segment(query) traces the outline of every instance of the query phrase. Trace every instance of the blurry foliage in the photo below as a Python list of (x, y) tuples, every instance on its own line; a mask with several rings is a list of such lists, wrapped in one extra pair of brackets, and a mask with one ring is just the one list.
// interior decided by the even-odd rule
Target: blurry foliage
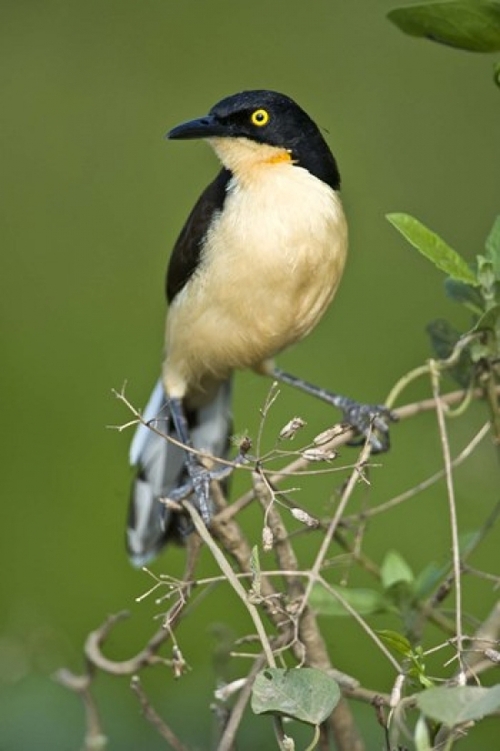
[[(500, 3), (496, 0), (446, 0), (442, 2), (427, 2), (394, 9), (388, 14), (388, 18), (404, 32), (412, 36), (423, 37), (435, 42), (466, 51), (487, 53), (500, 51)], [(500, 62), (494, 65), (494, 81), (500, 88)]]
[(495, 0), (447, 0), (443, 2), (428, 2), (395, 9), (388, 14), (388, 18), (392, 21), (404, 32), (412, 36), (423, 37), (436, 42), (460, 49), (476, 52), (500, 52), (500, 3)]

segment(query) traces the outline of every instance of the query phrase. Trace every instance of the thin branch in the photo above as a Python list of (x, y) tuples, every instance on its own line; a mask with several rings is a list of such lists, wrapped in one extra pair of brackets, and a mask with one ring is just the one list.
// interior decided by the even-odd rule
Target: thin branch
[(250, 699), (252, 688), (257, 675), (264, 666), (266, 662), (266, 657), (263, 653), (256, 660), (247, 678), (244, 686), (240, 692), (237, 700), (232, 710), (228, 721), (217, 747), (217, 751), (231, 751), (235, 740), (236, 734), (242, 719), (244, 711)]
[[(224, 577), (242, 600), (252, 619), (265, 653), (255, 660), (251, 676), (266, 662), (275, 666), (275, 649), (286, 641), (300, 663), (305, 650), (313, 666), (329, 670), (330, 660), (314, 615), (307, 606), (312, 586), (319, 581), (327, 590), (330, 586), (321, 576), (329, 547), (338, 533), (339, 523), (380, 514), (402, 502), (444, 476), (447, 483), (453, 543), (453, 575), (450, 579), (450, 588), (455, 581), (457, 607), (456, 618), (457, 651), (462, 665), (463, 649), (460, 555), (452, 473), (452, 469), (468, 457), (487, 433), (489, 427), (485, 425), (456, 458), (451, 461), (444, 417), (444, 405), (462, 404), (465, 392), (458, 391), (440, 395), (436, 368), (431, 363), (419, 372), (413, 372), (406, 381), (431, 370), (433, 377), (433, 398), (406, 405), (393, 411), (400, 420), (412, 418), (422, 412), (436, 410), (444, 459), (444, 469), (411, 490), (361, 515), (344, 517), (347, 504), (370, 455), (370, 448), (366, 444), (349, 476), (334, 516), (330, 521), (312, 567), (308, 572), (300, 571), (291, 542), (274, 502), (271, 509), (278, 513), (270, 525), (273, 529), (279, 568), (290, 596), (300, 603), (296, 610), (287, 612), (277, 599), (281, 594), (274, 589), (268, 578), (279, 573), (262, 571), (262, 606), (281, 633), (277, 640), (271, 640), (265, 630), (258, 609), (249, 601), (247, 592), (240, 582), (241, 575), (235, 573), (194, 509), (189, 503), (185, 505), (200, 536), (212, 551)], [(96, 708), (89, 691), (94, 666), (114, 675), (133, 674), (145, 666), (165, 661), (157, 655), (158, 648), (173, 635), (173, 626), (185, 612), (186, 596), (192, 584), (200, 585), (208, 580), (193, 581), (196, 551), (186, 576), (189, 582), (178, 582), (177, 593), (179, 597), (167, 614), (167, 626), (156, 632), (143, 649), (131, 659), (123, 661), (110, 660), (103, 655), (103, 646), (113, 628), (126, 614), (120, 613), (107, 619), (103, 625), (90, 634), (85, 645), (85, 653), (90, 666), (88, 675), (74, 676), (68, 671), (60, 671), (57, 680), (81, 695), (86, 707), (88, 732), (85, 751), (96, 748), (101, 741), (105, 745)], [(256, 495), (253, 489), (219, 512), (213, 520), (212, 532), (216, 534), (227, 554), (234, 556), (245, 575), (249, 570), (249, 546), (241, 530), (232, 520)], [(276, 493), (274, 486), (289, 476), (319, 473), (305, 455), (300, 455), (280, 470), (272, 472), (261, 462), (284, 460), (285, 455), (296, 456), (298, 452), (283, 452), (275, 449), (260, 459), (259, 474), (272, 495)], [(338, 749), (362, 749), (362, 741), (354, 736), (358, 732), (349, 714), (342, 714), (344, 702), (337, 708), (339, 723), (332, 725)], [(172, 732), (151, 706), (138, 678), (132, 680), (132, 687), (139, 699), (146, 715), (168, 742), (179, 751), (186, 749), (175, 736), (166, 736)], [(222, 736), (228, 750), (232, 746), (251, 690), (251, 680), (247, 680)], [(391, 702), (389, 698), (354, 684), (342, 687), (345, 695), (363, 701)], [(179, 442), (144, 420), (128, 401), (123, 391), (115, 394), (132, 412), (136, 418), (118, 430), (140, 422), (165, 439), (182, 446)], [(349, 430), (321, 446), (323, 450), (331, 450), (348, 442), (355, 436)], [(480, 662), (468, 661), (466, 676), (461, 666), (461, 675), (468, 678), (481, 669), (484, 659)], [(241, 468), (237, 463), (194, 451), (202, 457), (230, 467)], [(261, 437), (267, 415), (276, 393), (271, 391), (266, 404), (259, 433)], [(478, 631), (476, 635), (478, 652), (484, 658), (487, 638)], [(500, 395), (500, 387), (490, 383), (489, 400)], [(480, 398), (485, 394), (482, 389), (474, 389), (472, 398)], [(495, 621), (493, 632), (498, 626), (499, 615), (495, 610), (490, 617)], [(246, 471), (255, 471), (255, 461), (249, 458)], [(364, 620), (352, 611), (353, 616), (365, 627)], [(214, 488), (215, 495), (222, 495), (216, 482)], [(337, 466), (319, 472), (339, 471)], [(296, 633), (290, 642), (293, 622)], [(304, 575), (308, 579), (304, 587), (302, 580)], [(392, 663), (399, 671), (399, 665), (392, 659)], [(374, 633), (366, 629), (372, 639)], [(267, 519), (272, 519), (270, 510)]]
[[(171, 443), (212, 463), (223, 465), (234, 470), (254, 471), (254, 466), (249, 462), (244, 464), (235, 460), (228, 460), (185, 445), (174, 437), (161, 431), (154, 425), (155, 420), (147, 421), (143, 418), (140, 411), (132, 405), (125, 395), (124, 386), (121, 391), (112, 390), (113, 394), (131, 411), (136, 419), (120, 426), (109, 426), (121, 431), (133, 425), (141, 424), (147, 427), (153, 432)], [(276, 472), (262, 468), (263, 472), (269, 477), (271, 484), (276, 484), (287, 477), (303, 474), (312, 463), (302, 456)], [(436, 400), (431, 398), (412, 403), (391, 410), (397, 421), (411, 418), (423, 412), (436, 410)], [(322, 447), (326, 451), (338, 448), (350, 442), (357, 437), (353, 429), (347, 429), (338, 434)], [(254, 496), (253, 492), (249, 491), (231, 504), (225, 511), (225, 516), (229, 518), (235, 515), (253, 500)], [(459, 404), (469, 392), (462, 390), (458, 390), (441, 396), (441, 403), (450, 406)], [(478, 388), (471, 391), (470, 399), (479, 399), (485, 397), (482, 389)], [(500, 395), (500, 385), (491, 390), (493, 394)], [(338, 471), (336, 467), (327, 471)], [(424, 372), (429, 372), (426, 366)], [(319, 471), (314, 469), (315, 474)]]
[(349, 500), (362, 472), (363, 467), (370, 455), (371, 450), (369, 438), (365, 443), (361, 451), (356, 464), (349, 478), (335, 513), (330, 523), (311, 570), (309, 579), (299, 612), (299, 616), (302, 613), (308, 602), (314, 583), (318, 580), (327, 552), (343, 514)]
[(103, 731), (98, 709), (90, 689), (92, 678), (90, 673), (81, 676), (77, 676), (67, 669), (61, 669), (56, 672), (54, 678), (59, 684), (79, 695), (84, 706), (86, 721), (86, 730), (84, 742), (83, 751), (101, 751), (107, 747), (107, 739)]
[(256, 608), (249, 600), (247, 591), (243, 587), (224, 556), (218, 547), (215, 541), (207, 529), (200, 515), (193, 505), (186, 500), (183, 505), (187, 510), (195, 527), (197, 532), (207, 545), (220, 569), (227, 578), (233, 589), (240, 598), (248, 611), (253, 621), (270, 667), (275, 667), (276, 665), (273, 653), (265, 630), (258, 612)]
[[(470, 652), (467, 657), (467, 670), (468, 678), (477, 674), (479, 665), (484, 660), (485, 652), (498, 644), (498, 640), (500, 635), (500, 601), (497, 601), (486, 618), (476, 630), (470, 644)], [(493, 663), (489, 662), (489, 666), (492, 667)]]
[(160, 717), (152, 706), (142, 686), (139, 676), (135, 675), (131, 678), (130, 687), (137, 697), (139, 701), (144, 716), (175, 751), (189, 751), (188, 747), (183, 744), (163, 719)]
[[(343, 520), (345, 524), (349, 524), (361, 518), (364, 519), (373, 517), (383, 513), (395, 507), (417, 495), (430, 487), (441, 479), (446, 476), (446, 469), (441, 469), (415, 486), (383, 503), (372, 508), (351, 516), (347, 516)], [(491, 427), (488, 421), (481, 428), (464, 448), (451, 462), (451, 466), (453, 469), (461, 465), (464, 461), (470, 457), (480, 443), (490, 431)]]
[[(279, 470), (274, 472), (264, 469), (262, 470), (272, 485), (277, 485), (288, 477), (301, 476), (312, 464), (305, 457), (300, 457)], [(436, 407), (436, 401), (433, 397), (390, 410), (398, 421), (409, 419), (426, 412), (435, 411)], [(255, 496), (254, 490), (250, 490), (243, 494), (229, 505), (221, 514), (221, 521), (234, 517), (254, 500)], [(347, 430), (324, 445), (325, 450), (334, 450), (351, 441), (356, 437), (352, 430)], [(441, 404), (449, 406), (461, 403), (466, 392), (462, 390), (458, 390), (441, 395)], [(471, 397), (477, 400), (483, 397), (482, 389), (474, 389)], [(495, 392), (500, 395), (500, 385)], [(241, 469), (254, 469), (248, 466)]]
[(365, 632), (378, 647), (394, 668), (398, 674), (403, 673), (403, 668), (392, 655), (385, 646), (382, 641), (368, 624), (341, 594), (336, 590), (322, 577), (318, 576), (316, 581), (327, 590), (358, 623)]
[(453, 567), (455, 583), (456, 615), (455, 619), (457, 643), (457, 656), (461, 665), (463, 631), (462, 630), (462, 602), (461, 579), (461, 567), (459, 541), (458, 522), (450, 452), (444, 410), (439, 391), (439, 372), (431, 360), (431, 381), (433, 393), (436, 403), (436, 413), (441, 441), (449, 505), (450, 521), (452, 544)]
[[(92, 665), (110, 674), (117, 675), (130, 675), (139, 671), (143, 666), (157, 663), (160, 659), (155, 655), (160, 646), (171, 637), (171, 630), (162, 626), (151, 638), (142, 650), (133, 657), (127, 660), (117, 661), (107, 658), (102, 651), (102, 646), (116, 624), (120, 621), (129, 616), (128, 612), (124, 611), (117, 614), (109, 616), (100, 627), (89, 634), (84, 645), (85, 656)], [(182, 602), (177, 602), (171, 610), (172, 620), (176, 620), (184, 605)]]

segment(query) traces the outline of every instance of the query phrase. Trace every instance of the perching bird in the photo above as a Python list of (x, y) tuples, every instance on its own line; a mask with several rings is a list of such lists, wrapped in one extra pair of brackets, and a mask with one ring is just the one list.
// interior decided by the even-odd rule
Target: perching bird
[[(272, 359), (282, 350), (306, 336), (318, 322), (332, 300), (341, 278), (347, 253), (347, 225), (339, 196), (340, 176), (335, 160), (316, 124), (291, 98), (271, 90), (246, 91), (221, 100), (206, 116), (180, 125), (169, 132), (169, 139), (206, 139), (222, 163), (222, 169), (197, 201), (175, 245), (168, 268), (166, 290), (169, 307), (166, 325), (163, 371), (142, 418), (186, 445), (221, 458), (227, 455), (231, 421), (231, 377), (235, 369), (250, 369), (301, 388), (343, 410), (345, 418), (363, 437), (375, 420), (376, 431), (370, 433), (374, 450), (387, 448), (389, 412), (380, 407), (372, 407), (322, 390), (277, 369)], [(141, 424), (131, 445), (131, 463), (139, 468), (133, 487), (127, 533), (127, 547), (133, 564), (143, 565), (156, 555), (170, 537), (181, 539), (188, 529), (185, 517), (166, 508), (160, 499), (190, 493), (206, 524), (210, 522), (209, 474), (192, 452), (186, 451)]]

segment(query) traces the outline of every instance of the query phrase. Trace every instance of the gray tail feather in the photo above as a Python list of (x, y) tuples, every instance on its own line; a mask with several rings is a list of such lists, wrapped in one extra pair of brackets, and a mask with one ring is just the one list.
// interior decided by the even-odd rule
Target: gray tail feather
[[(130, 463), (137, 467), (137, 474), (132, 486), (127, 526), (127, 548), (132, 564), (138, 567), (145, 565), (158, 554), (164, 545), (170, 540), (182, 541), (188, 525), (185, 517), (168, 510), (160, 500), (187, 480), (185, 465), (185, 451), (146, 426), (141, 424), (136, 431), (130, 448)], [(231, 380), (222, 383), (211, 402), (188, 415), (193, 446), (212, 455), (223, 458), (227, 456), (232, 425), (231, 416)], [(168, 402), (163, 389), (162, 381), (158, 381), (142, 417), (161, 433), (176, 436), (169, 417)]]

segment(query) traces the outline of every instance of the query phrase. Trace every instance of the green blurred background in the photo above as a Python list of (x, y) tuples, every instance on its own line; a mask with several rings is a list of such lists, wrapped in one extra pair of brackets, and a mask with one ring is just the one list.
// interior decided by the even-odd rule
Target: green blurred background
[[(283, 366), (311, 380), (364, 400), (381, 401), (397, 378), (429, 356), (424, 328), (429, 319), (447, 315), (460, 327), (467, 318), (442, 296), (442, 278), (399, 238), (383, 217), (389, 211), (408, 211), (426, 222), (471, 260), (480, 249), (499, 207), (498, 91), (492, 83), (492, 57), (463, 53), (404, 37), (384, 17), (394, 3), (335, 0), (174, 1), (162, 0), (3, 0), (0, 23), (2, 226), (1, 277), (2, 421), (3, 435), (0, 648), (0, 750), (79, 749), (83, 732), (83, 713), (77, 699), (52, 682), (50, 675), (63, 664), (80, 671), (82, 640), (108, 613), (130, 607), (134, 617), (117, 629), (108, 649), (114, 657), (131, 655), (157, 625), (151, 618), (161, 609), (152, 601), (134, 603), (151, 581), (128, 565), (122, 544), (130, 477), (126, 454), (131, 435), (106, 429), (129, 418), (110, 391), (128, 381), (128, 397), (142, 406), (159, 371), (164, 313), (163, 278), (169, 251), (194, 199), (218, 167), (204, 143), (167, 143), (162, 134), (176, 123), (204, 113), (219, 98), (246, 88), (274, 88), (293, 96), (325, 130), (343, 174), (343, 195), (351, 227), (351, 254), (344, 282), (332, 309), (313, 336), (280, 359)], [(187, 742), (208, 749), (213, 727), (207, 707), (216, 677), (212, 667), (213, 624), (234, 611), (231, 627), (244, 634), (252, 628), (238, 605), (221, 589), (184, 622), (178, 636), (192, 671), (178, 684), (159, 668), (144, 678), (157, 707)], [(387, 548), (398, 548), (417, 572), (428, 560), (445, 561), (450, 548), (446, 496), (441, 486), (373, 523), (366, 540), (367, 550), (379, 563)], [(393, 429), (394, 447), (372, 479), (370, 503), (378, 503), (441, 467), (435, 419), (430, 415)], [(164, 748), (153, 729), (142, 720), (127, 681), (99, 676), (96, 688), (111, 749)], [(488, 441), (457, 475), (461, 529), (474, 529), (489, 512), (499, 485)], [(324, 623), (326, 635), (343, 648), (339, 667), (360, 677), (367, 686), (389, 691), (393, 676), (384, 661), (355, 627), (345, 621)], [(283, 389), (270, 420), (266, 440), (295, 413), (304, 416), (313, 435), (335, 419), (323, 407)], [(237, 430), (255, 433), (269, 382), (246, 373), (237, 378), (235, 413)], [(480, 405), (451, 427), (453, 448), (463, 447), (485, 415)], [(481, 618), (492, 604), (491, 588), (477, 584), (465, 588), (466, 608)], [(357, 710), (371, 751), (383, 744), (369, 707)], [(185, 554), (173, 549), (152, 566), (156, 572), (181, 573)], [(332, 486), (331, 478), (300, 497), (318, 514)], [(495, 731), (490, 720), (461, 748), (486, 748)], [(491, 570), (496, 566), (494, 541), (488, 539), (473, 563)], [(241, 749), (267, 738), (268, 720), (257, 719)], [(424, 386), (412, 389), (408, 400), (429, 393)], [(247, 477), (237, 480), (235, 492), (248, 486)], [(379, 617), (376, 627), (398, 626)]]

